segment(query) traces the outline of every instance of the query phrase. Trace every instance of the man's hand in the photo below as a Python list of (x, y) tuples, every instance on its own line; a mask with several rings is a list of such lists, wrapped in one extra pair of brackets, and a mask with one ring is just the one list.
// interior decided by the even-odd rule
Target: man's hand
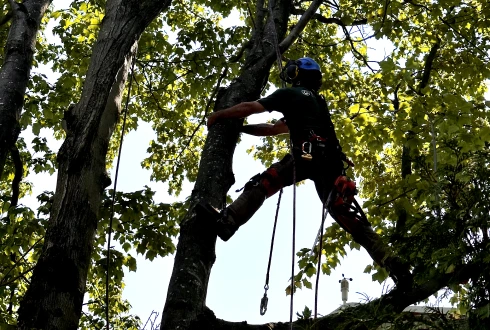
[(208, 116), (207, 123), (207, 127), (209, 128), (218, 120), (219, 116), (219, 112), (213, 112)]
[(225, 119), (242, 118), (248, 117), (250, 115), (266, 111), (264, 107), (258, 102), (254, 101), (255, 102), (243, 102), (238, 104), (233, 107), (211, 113), (208, 117), (207, 124), (208, 129), (213, 125), (214, 125), (217, 120)]
[(242, 126), (241, 132), (252, 135), (257, 136), (272, 136), (289, 133), (288, 127), (283, 119), (281, 119), (272, 124), (266, 123), (260, 124), (256, 124), (246, 125)]

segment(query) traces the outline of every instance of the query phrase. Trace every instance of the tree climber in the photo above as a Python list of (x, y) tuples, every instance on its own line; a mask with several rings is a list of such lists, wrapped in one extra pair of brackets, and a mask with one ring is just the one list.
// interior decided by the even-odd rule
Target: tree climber
[[(255, 176), (245, 185), (243, 193), (230, 205), (220, 213), (208, 205), (200, 204), (197, 210), (204, 210), (217, 220), (217, 235), (224, 241), (230, 239), (239, 227), (246, 223), (260, 207), (267, 198), (273, 195), (283, 187), (293, 185), (294, 173), (297, 182), (307, 179), (313, 180), (320, 199), (325, 203), (337, 180), (342, 174), (346, 159), (336, 135), (325, 100), (317, 93), (321, 86), (322, 73), (319, 66), (313, 59), (306, 57), (293, 61), (289, 61), (281, 74), (281, 78), (292, 85), (292, 87), (279, 89), (268, 96), (253, 102), (244, 102), (227, 109), (214, 112), (208, 117), (207, 126), (211, 127), (216, 121), (229, 118), (244, 118), (254, 114), (270, 111), (279, 111), (285, 116), (273, 124), (265, 124), (243, 125), (241, 132), (257, 136), (270, 136), (289, 133), (292, 143), (292, 155), (288, 154), (280, 161), (274, 164), (264, 172)], [(353, 236), (354, 240), (366, 249), (376, 263), (387, 269), (397, 285), (411, 283), (411, 274), (398, 258), (390, 255), (386, 246), (367, 221), (362, 221), (352, 216), (337, 216), (333, 218)]]

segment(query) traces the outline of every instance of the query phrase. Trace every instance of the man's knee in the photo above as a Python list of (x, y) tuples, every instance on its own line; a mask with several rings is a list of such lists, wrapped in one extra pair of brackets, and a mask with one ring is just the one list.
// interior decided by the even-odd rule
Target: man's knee
[(269, 197), (273, 195), (283, 187), (284, 185), (280, 176), (278, 172), (275, 168), (270, 168), (261, 174), (261, 179), (260, 183), (264, 188), (266, 192), (266, 196)]
[(283, 187), (282, 181), (276, 169), (274, 168), (270, 168), (265, 171), (252, 177), (246, 184), (244, 187), (244, 191), (247, 191), (256, 187), (260, 188), (265, 194), (267, 198), (274, 194)]

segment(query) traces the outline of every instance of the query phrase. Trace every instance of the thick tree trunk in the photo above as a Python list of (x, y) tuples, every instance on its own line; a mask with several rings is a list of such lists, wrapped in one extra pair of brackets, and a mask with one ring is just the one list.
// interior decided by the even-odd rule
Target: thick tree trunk
[[(167, 298), (162, 317), (161, 330), (190, 329), (199, 316), (205, 309), (205, 303), (210, 272), (215, 260), (215, 251), (216, 235), (212, 229), (212, 225), (205, 222), (205, 219), (197, 218), (193, 210), (195, 204), (202, 200), (219, 207), (223, 205), (224, 197), (234, 181), (232, 166), (233, 155), (239, 134), (239, 127), (243, 124), (239, 119), (218, 123), (209, 131), (201, 158), (198, 175), (191, 199), (191, 208), (182, 223), (179, 241), (172, 274), (168, 290)], [(224, 91), (218, 95), (215, 106), (215, 111), (229, 107), (241, 102), (255, 100), (260, 97), (260, 93), (268, 78), (270, 69), (276, 58), (275, 45), (276, 31), (280, 39), (284, 38), (291, 9), (291, 0), (279, 0), (275, 2), (274, 11), (275, 20), (265, 19), (263, 3), (258, 1), (256, 28), (253, 32), (252, 41), (253, 45), (247, 56), (245, 65), (239, 77)]]
[(2, 176), (7, 156), (14, 147), (20, 132), (20, 127), (19, 122), (24, 101), (24, 97), (28, 82), (35, 49), (37, 32), (38, 32), (41, 20), (51, 0), (26, 0), (20, 3), (11, 0), (12, 22), (9, 32), (5, 49), (5, 59), (2, 67), (0, 71), (0, 179)]
[(133, 56), (131, 50), (148, 24), (164, 9), (170, 5), (170, 1), (148, 0), (108, 0), (106, 7), (106, 14), (94, 49), (80, 101), (66, 116), (67, 126), (67, 137), (60, 150), (58, 157), (59, 166), (57, 184), (51, 216), (41, 256), (34, 270), (30, 286), (20, 306), (18, 324), (18, 329), (53, 329), (68, 330), (77, 328), (82, 307), (83, 298), (97, 224), (102, 191), (111, 183), (105, 171), (108, 144), (117, 120), (120, 108), (120, 99), (127, 74), (129, 58)]

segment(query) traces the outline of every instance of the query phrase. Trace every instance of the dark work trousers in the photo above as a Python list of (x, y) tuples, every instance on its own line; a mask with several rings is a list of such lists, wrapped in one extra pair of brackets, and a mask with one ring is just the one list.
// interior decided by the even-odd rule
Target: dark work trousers
[[(325, 202), (332, 188), (336, 178), (342, 174), (343, 163), (339, 157), (317, 156), (313, 155), (313, 160), (306, 160), (302, 159), (300, 153), (296, 153), (294, 158), (289, 154), (280, 161), (275, 163), (259, 176), (254, 177), (245, 186), (243, 193), (228, 207), (226, 212), (229, 222), (235, 223), (238, 227), (246, 223), (260, 207), (267, 198), (273, 195), (282, 188), (293, 184), (293, 180), (299, 182), (306, 179), (310, 179), (314, 181), (317, 192), (322, 202)], [(371, 256), (375, 262), (384, 267), (390, 263), (389, 251), (379, 235), (375, 233), (371, 226), (360, 221), (355, 221), (355, 226), (351, 223), (349, 227), (354, 229), (350, 233), (355, 241), (365, 248)], [(334, 218), (343, 227), (339, 220)], [(296, 177), (294, 178), (294, 169), (296, 173)]]

